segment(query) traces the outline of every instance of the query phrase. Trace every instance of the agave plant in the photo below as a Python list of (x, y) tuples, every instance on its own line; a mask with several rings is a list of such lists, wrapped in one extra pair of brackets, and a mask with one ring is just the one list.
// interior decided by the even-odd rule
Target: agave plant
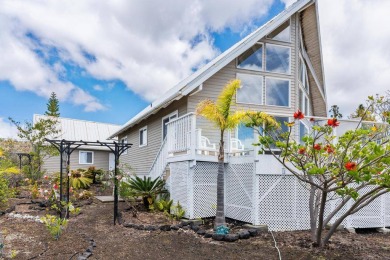
[(142, 197), (144, 205), (149, 210), (149, 206), (153, 204), (153, 202), (158, 195), (169, 193), (165, 188), (165, 181), (159, 178), (159, 177), (153, 180), (149, 177), (144, 176), (143, 179), (137, 176), (133, 176), (123, 187), (129, 190), (129, 193), (133, 196), (138, 197)]

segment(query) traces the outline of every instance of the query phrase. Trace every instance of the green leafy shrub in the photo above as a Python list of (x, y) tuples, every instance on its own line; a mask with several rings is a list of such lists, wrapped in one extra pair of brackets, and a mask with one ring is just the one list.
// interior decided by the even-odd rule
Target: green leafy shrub
[(2, 174), (0, 174), (0, 207), (5, 205), (7, 202), (9, 198), (13, 197), (13, 190), (9, 187), (9, 183), (7, 178)]
[(70, 185), (75, 189), (84, 189), (89, 188), (93, 181), (91, 178), (87, 177), (86, 170), (82, 169), (78, 169), (76, 170), (72, 170), (70, 174), (71, 174), (70, 179)]
[(185, 211), (182, 206), (178, 201), (176, 205), (170, 207), (171, 215), (177, 220), (179, 220), (183, 218), (185, 214)]
[(160, 211), (166, 212), (170, 212), (171, 206), (172, 208), (173, 200), (161, 199), (157, 200), (156, 200), (154, 204), (154, 208)]
[(121, 196), (134, 197), (142, 197), (144, 206), (149, 209), (150, 204), (151, 206), (158, 195), (169, 193), (165, 188), (165, 181), (159, 178), (153, 180), (149, 177), (144, 176), (143, 178), (137, 177), (139, 176), (135, 176), (131, 178), (126, 182), (124, 180), (121, 185)]
[(63, 231), (66, 229), (68, 222), (68, 220), (64, 218), (65, 219), (51, 215), (47, 215), (45, 216), (40, 218), (40, 219), (45, 225), (51, 236), (56, 240), (58, 240)]
[(104, 177), (105, 171), (102, 169), (97, 169), (95, 168), (97, 167), (91, 166), (84, 172), (84, 176), (89, 178), (92, 179), (92, 184), (101, 183), (102, 179), (103, 175)]

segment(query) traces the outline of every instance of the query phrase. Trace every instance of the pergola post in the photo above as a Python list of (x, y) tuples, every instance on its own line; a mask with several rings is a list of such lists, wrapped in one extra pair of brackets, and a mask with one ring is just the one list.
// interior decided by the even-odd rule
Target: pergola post
[[(74, 150), (81, 146), (85, 145), (90, 146), (97, 146), (99, 147), (104, 146), (108, 148), (114, 155), (115, 159), (114, 180), (114, 224), (115, 226), (117, 219), (120, 223), (120, 215), (118, 209), (118, 189), (119, 181), (117, 177), (118, 173), (119, 160), (120, 156), (132, 146), (132, 144), (128, 144), (118, 143), (114, 141), (113, 143), (96, 141), (96, 142), (81, 141), (58, 140), (54, 140), (46, 139), (46, 141), (52, 144), (60, 153), (60, 162), (61, 160), (60, 169), (60, 202), (62, 202), (64, 197), (63, 190), (63, 158), (64, 152), (67, 157), (66, 166), (67, 180), (67, 184), (66, 203), (70, 202), (70, 175), (69, 177), (70, 169), (70, 156)], [(67, 211), (66, 218), (70, 217), (69, 216), (69, 211)], [(62, 210), (60, 215), (62, 218)]]

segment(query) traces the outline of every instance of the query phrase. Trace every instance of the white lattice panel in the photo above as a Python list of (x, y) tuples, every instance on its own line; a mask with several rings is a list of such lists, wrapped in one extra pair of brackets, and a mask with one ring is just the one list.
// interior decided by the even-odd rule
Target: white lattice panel
[(190, 217), (190, 205), (191, 201), (187, 198), (189, 197), (188, 178), (189, 165), (188, 162), (176, 162), (174, 163), (170, 163), (170, 196), (175, 205), (178, 201), (182, 205), (186, 212), (185, 215), (186, 217)]
[(246, 222), (253, 223), (253, 217), (252, 213), (253, 207), (253, 189), (254, 167), (254, 163), (247, 163), (243, 164), (228, 164), (225, 168), (225, 209), (226, 217), (239, 220)]
[(194, 218), (205, 217), (210, 217), (215, 216), (216, 212), (217, 185), (217, 175), (218, 163), (204, 162), (197, 162), (193, 169), (193, 200)]
[(308, 197), (298, 197), (296, 178), (290, 175), (285, 176), (277, 175), (256, 175), (259, 180), (258, 212), (259, 219), (259, 223), (263, 224), (267, 224), (270, 230), (296, 230), (300, 227), (304, 227), (305, 230), (308, 225), (307, 219), (308, 212), (303, 214), (298, 215), (298, 207), (300, 212), (306, 211), (308, 203), (307, 202)]
[(382, 205), (383, 205), (384, 209), (384, 226), (386, 227), (390, 227), (390, 194), (388, 193), (382, 196), (384, 201)]

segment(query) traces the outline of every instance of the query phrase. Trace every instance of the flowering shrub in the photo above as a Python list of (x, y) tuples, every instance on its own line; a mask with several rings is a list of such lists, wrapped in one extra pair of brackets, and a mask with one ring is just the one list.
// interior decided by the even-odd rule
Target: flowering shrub
[[(350, 130), (338, 137), (334, 136), (333, 130), (341, 124), (336, 118), (330, 118), (323, 124), (310, 119), (312, 126), (311, 131), (299, 141), (292, 138), (292, 132), (295, 126), (294, 122), (288, 123), (289, 131), (280, 134), (275, 127), (266, 127), (264, 130), (266, 134), (259, 137), (259, 145), (264, 150), (273, 155), (290, 172), (302, 182), (309, 184), (310, 190), (309, 204), (310, 222), (313, 242), (321, 247), (326, 244), (336, 229), (346, 217), (357, 212), (375, 199), (387, 192), (390, 187), (390, 146), (388, 132), (388, 125), (362, 126), (361, 121), (355, 130)], [(338, 204), (334, 208), (328, 207), (329, 213), (325, 216), (325, 208), (328, 202), (336, 200)], [(305, 116), (300, 110), (293, 114), (295, 121), (303, 120)], [(324, 227), (331, 222), (332, 226), (324, 235)], [(253, 121), (250, 125), (256, 129), (260, 126)], [(363, 194), (358, 193), (364, 188), (369, 190)], [(272, 148), (276, 146), (280, 150), (277, 154)], [(339, 211), (345, 206), (349, 207), (344, 212)]]

